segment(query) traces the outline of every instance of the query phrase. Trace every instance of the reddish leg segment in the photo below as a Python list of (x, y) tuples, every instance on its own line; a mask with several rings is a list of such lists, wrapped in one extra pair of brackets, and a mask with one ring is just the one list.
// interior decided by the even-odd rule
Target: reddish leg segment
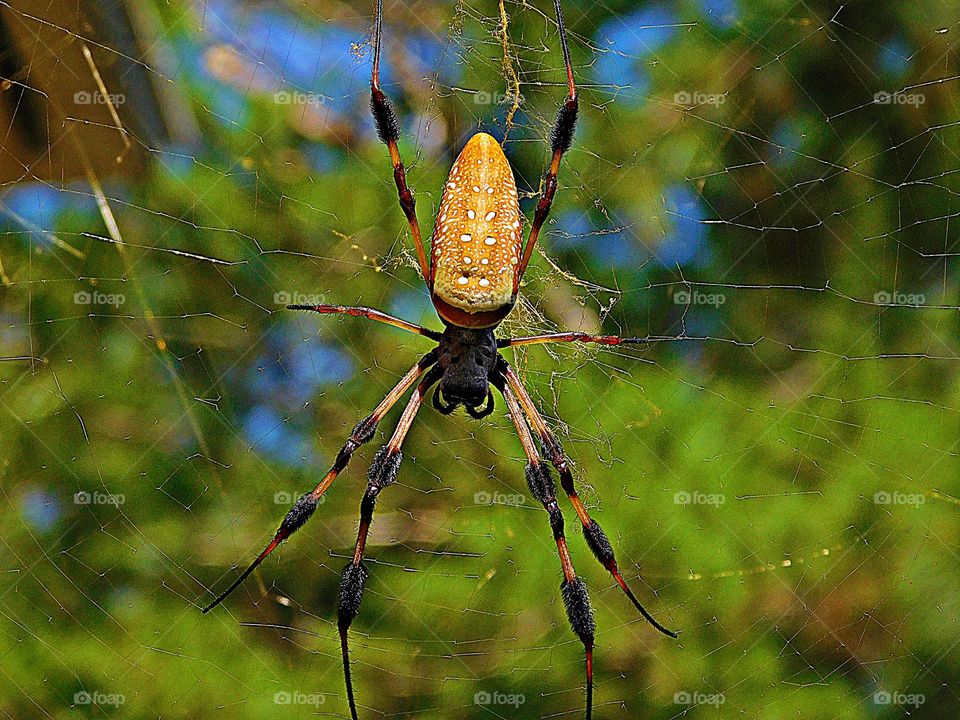
[(617, 346), (623, 344), (644, 344), (650, 341), (645, 338), (624, 338), (612, 335), (594, 335), (578, 332), (561, 332), (539, 335), (504, 339), (498, 340), (498, 348), (503, 348), (539, 344), (570, 342), (592, 343), (610, 346)]
[(316, 510), (320, 498), (347, 465), (352, 455), (358, 447), (372, 438), (380, 421), (393, 406), (436, 361), (436, 351), (431, 351), (412, 368), (375, 408), (372, 413), (360, 421), (354, 428), (349, 438), (339, 452), (332, 467), (314, 489), (300, 497), (288, 512), (276, 533), (274, 538), (243, 573), (222, 593), (212, 602), (202, 610), (207, 613), (218, 605), (236, 589), (262, 562), (276, 547), (305, 524)]
[(501, 382), (498, 388), (502, 394), (528, 460), (525, 472), (527, 483), (532, 495), (543, 505), (548, 514), (560, 558), (564, 576), (561, 589), (565, 606), (572, 629), (584, 645), (586, 666), (587, 699), (586, 704), (586, 719), (590, 720), (592, 713), (593, 675), (592, 671), (595, 624), (587, 590), (584, 581), (576, 576), (566, 543), (563, 517), (557, 502), (554, 482), (548, 467), (541, 459), (520, 406), (513, 392)]
[(349, 705), (353, 720), (358, 719), (350, 671), (347, 631), (358, 613), (368, 573), (363, 561), (368, 534), (377, 498), (382, 490), (395, 482), (402, 459), (401, 447), (428, 390), (439, 379), (440, 371), (435, 368), (429, 371), (412, 395), (389, 442), (377, 451), (368, 473), (368, 485), (361, 502), (359, 527), (353, 558), (344, 569), (341, 580), (338, 603), (338, 628), (341, 640), (342, 658)]
[(415, 198), (406, 183), (405, 168), (398, 149), (399, 123), (392, 103), (380, 87), (379, 69), (381, 45), (382, 17), (382, 0), (377, 0), (374, 24), (374, 54), (371, 81), (371, 110), (376, 123), (379, 137), (388, 146), (400, 203), (408, 222), (412, 234), (421, 272), (429, 287), (431, 283), (430, 271), (415, 210)]
[(311, 311), (321, 314), (338, 314), (356, 317), (362, 317), (384, 323), (403, 330), (439, 341), (441, 333), (417, 325), (372, 308), (359, 306), (321, 305), (288, 305), (286, 309)]
[(517, 286), (528, 265), (540, 231), (550, 211), (557, 186), (557, 178), (562, 157), (571, 145), (576, 123), (578, 108), (577, 90), (573, 75), (560, 0), (554, 0), (556, 15), (567, 77), (568, 93), (566, 99), (558, 111), (551, 137), (552, 159), (543, 181), (543, 193), (538, 203), (528, 239), (515, 276), (515, 283)]
[(522, 408), (534, 431), (539, 438), (545, 453), (560, 475), (561, 485), (571, 502), (582, 524), (584, 536), (589, 547), (600, 563), (607, 569), (636, 608), (651, 625), (663, 634), (676, 638), (677, 634), (657, 622), (638, 600), (623, 578), (616, 561), (612, 547), (607, 537), (596, 521), (591, 519), (576, 490), (572, 474), (560, 443), (546, 424), (519, 378), (510, 366), (504, 361), (502, 365), (502, 371), (508, 386), (516, 395)]

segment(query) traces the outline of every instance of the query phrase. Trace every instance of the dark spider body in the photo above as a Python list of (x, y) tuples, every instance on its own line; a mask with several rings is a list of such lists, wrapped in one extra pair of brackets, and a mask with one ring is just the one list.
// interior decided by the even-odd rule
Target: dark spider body
[(559, 441), (544, 420), (518, 375), (499, 351), (505, 348), (548, 342), (583, 342), (614, 346), (624, 343), (644, 343), (644, 339), (569, 332), (498, 340), (493, 332), (516, 304), (519, 285), (557, 189), (557, 175), (562, 158), (572, 142), (579, 107), (559, 0), (554, 3), (567, 77), (568, 96), (559, 108), (551, 137), (552, 158), (543, 180), (543, 189), (525, 245), (513, 171), (498, 142), (487, 133), (477, 133), (468, 141), (450, 172), (437, 215), (428, 261), (415, 211), (415, 198), (407, 185), (398, 147), (399, 125), (397, 115), (378, 82), (383, 0), (377, 0), (374, 27), (374, 53), (371, 83), (371, 106), (380, 139), (388, 146), (400, 205), (408, 221), (420, 268), (445, 329), (441, 334), (371, 308), (331, 305), (289, 306), (293, 309), (369, 318), (432, 339), (438, 346), (421, 357), (369, 415), (357, 423), (326, 475), (289, 510), (271, 541), (243, 573), (205, 609), (207, 613), (238, 587), (278, 545), (302, 527), (317, 509), (324, 493), (345, 469), (356, 449), (374, 438), (380, 421), (409, 390), (414, 390), (390, 440), (377, 451), (367, 474), (367, 485), (360, 504), (358, 533), (353, 555), (342, 572), (338, 601), (338, 627), (348, 700), (353, 720), (358, 720), (349, 663), (348, 630), (358, 614), (369, 572), (364, 563), (367, 538), (380, 492), (397, 480), (402, 460), (401, 447), (419, 409), (434, 384), (433, 406), (446, 416), (462, 405), (473, 418), (483, 418), (494, 412), (494, 388), (501, 394), (528, 461), (524, 472), (531, 494), (546, 511), (562, 569), (561, 595), (571, 628), (584, 646), (586, 665), (586, 719), (592, 714), (594, 619), (585, 581), (575, 571), (567, 545), (564, 522), (550, 465), (558, 472), (561, 488), (577, 515), (588, 548), (638, 610), (659, 631), (673, 638), (677, 635), (657, 622), (638, 601), (619, 570), (611, 543), (579, 498), (569, 463)]
[(443, 414), (451, 414), (460, 404), (473, 418), (482, 418), (491, 414), (494, 408), (493, 396), (490, 386), (497, 370), (499, 355), (496, 341), (492, 328), (475, 329), (448, 325), (439, 340), (437, 365), (443, 373), (433, 397), (434, 407)]

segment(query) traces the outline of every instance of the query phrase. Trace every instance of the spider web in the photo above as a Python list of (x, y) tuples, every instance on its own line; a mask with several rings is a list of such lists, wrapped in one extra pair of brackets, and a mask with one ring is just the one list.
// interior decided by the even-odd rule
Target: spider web
[[(654, 633), (589, 554), (564, 498), (568, 541), (597, 613), (595, 717), (893, 718), (954, 716), (958, 710), (958, 318), (957, 224), (960, 160), (959, 2), (853, 3), (696, 1), (565, 5), (582, 112), (574, 146), (564, 159), (556, 202), (504, 335), (573, 329), (642, 338), (625, 350), (556, 345), (507, 352), (564, 444), (587, 506), (612, 539), (623, 572), (653, 615), (682, 634), (675, 642)], [(32, 3), (0, 0), (0, 118), (3, 122), (0, 193), (0, 402), (2, 701), (5, 717), (347, 717), (335, 621), (338, 577), (352, 551), (365, 467), (396, 421), (396, 408), (325, 497), (314, 519), (211, 615), (198, 612), (266, 545), (293, 499), (319, 481), (350, 431), (430, 345), (422, 339), (360, 319), (320, 318), (283, 311), (287, 302), (365, 304), (438, 328), (368, 110), (370, 7), (324, 0), (294, 2)], [(522, 452), (501, 404), (487, 421), (423, 410), (408, 437), (398, 483), (381, 495), (368, 546), (369, 584), (351, 635), (354, 679), (363, 717), (582, 717), (583, 650), (569, 629), (559, 595), (560, 569), (546, 516), (524, 485)], [(453, 156), (480, 128), (505, 141), (528, 219), (538, 198), (552, 121), (566, 85), (551, 4), (525, 2), (386, 3), (383, 83), (400, 109), (403, 153), (425, 235)]]

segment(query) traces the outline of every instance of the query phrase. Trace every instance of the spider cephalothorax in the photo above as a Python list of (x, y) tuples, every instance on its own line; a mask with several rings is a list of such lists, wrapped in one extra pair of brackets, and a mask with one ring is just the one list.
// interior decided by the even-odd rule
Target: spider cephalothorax
[(579, 107), (559, 0), (554, 1), (569, 94), (559, 109), (551, 137), (552, 156), (526, 243), (522, 240), (518, 195), (512, 169), (496, 139), (485, 133), (476, 133), (467, 143), (450, 171), (436, 220), (428, 260), (398, 147), (399, 123), (392, 105), (380, 87), (379, 68), (383, 0), (377, 0), (374, 27), (374, 52), (371, 82), (371, 107), (379, 135), (389, 150), (400, 203), (408, 221), (420, 268), (437, 311), (446, 328), (441, 334), (370, 308), (327, 305), (289, 307), (318, 313), (363, 316), (431, 339), (439, 344), (415, 364), (367, 417), (357, 423), (327, 474), (289, 510), (270, 543), (232, 584), (203, 610), (208, 612), (232, 592), (280, 544), (309, 520), (326, 492), (360, 446), (372, 439), (383, 416), (412, 388), (411, 397), (389, 441), (376, 452), (368, 472), (353, 555), (342, 573), (338, 603), (338, 625), (348, 700), (353, 720), (358, 718), (350, 672), (348, 631), (359, 611), (368, 573), (364, 563), (367, 538), (379, 493), (396, 480), (402, 460), (401, 446), (428, 392), (434, 385), (433, 407), (447, 415), (462, 405), (470, 416), (482, 418), (494, 411), (493, 387), (501, 394), (528, 461), (525, 474), (530, 493), (546, 510), (562, 569), (561, 595), (571, 627), (584, 646), (586, 660), (587, 720), (592, 713), (594, 620), (586, 585), (574, 570), (565, 535), (563, 517), (547, 462), (557, 470), (562, 490), (573, 507), (589, 549), (639, 611), (657, 630), (672, 637), (677, 635), (659, 624), (638, 601), (619, 570), (610, 541), (580, 500), (571, 470), (561, 445), (500, 349), (547, 342), (591, 342), (610, 346), (645, 340), (571, 332), (496, 340), (494, 330), (514, 307), (522, 278), (556, 192), (560, 161), (571, 144)]
[(434, 395), (434, 406), (444, 414), (449, 414), (461, 404), (470, 415), (477, 418), (485, 417), (493, 411), (494, 402), (490, 384), (497, 366), (498, 353), (493, 331), (488, 328), (482, 329), (462, 328), (451, 325), (446, 328), (441, 337), (438, 349), (438, 366), (443, 372)]

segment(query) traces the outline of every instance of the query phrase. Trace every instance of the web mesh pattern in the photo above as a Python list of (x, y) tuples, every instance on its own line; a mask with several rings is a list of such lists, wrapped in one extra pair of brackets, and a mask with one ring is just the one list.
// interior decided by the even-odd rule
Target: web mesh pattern
[[(638, 338), (624, 350), (558, 344), (507, 352), (569, 453), (586, 505), (610, 536), (625, 575), (647, 607), (681, 639), (662, 638), (640, 618), (588, 552), (565, 499), (569, 544), (597, 612), (595, 717), (934, 718), (955, 716), (958, 703), (958, 323), (957, 225), (960, 160), (958, 2), (861, 3), (696, 1), (565, 5), (581, 106), (577, 136), (564, 161), (556, 203), (503, 335), (573, 329)], [(431, 345), (427, 340), (356, 318), (320, 318), (283, 310), (287, 303), (365, 304), (438, 329), (368, 109), (371, 6), (316, 0), (298, 2), (32, 3), (0, 1), (0, 235), (0, 617), (4, 629), (1, 707), (6, 717), (347, 717), (336, 629), (336, 586), (352, 549), (365, 469), (400, 414), (397, 408), (330, 491), (309, 525), (285, 544), (215, 613), (198, 612), (266, 545), (290, 504), (321, 478), (352, 428)], [(584, 702), (582, 649), (563, 616), (559, 566), (546, 515), (523, 484), (523, 453), (501, 403), (486, 421), (422, 410), (407, 440), (398, 483), (381, 494), (368, 548), (370, 579), (352, 635), (354, 679), (363, 718), (581, 717)], [(503, 140), (528, 220), (536, 203), (565, 76), (550, 2), (387, 2), (382, 82), (401, 112), (403, 154), (426, 237), (453, 157), (478, 129)]]

